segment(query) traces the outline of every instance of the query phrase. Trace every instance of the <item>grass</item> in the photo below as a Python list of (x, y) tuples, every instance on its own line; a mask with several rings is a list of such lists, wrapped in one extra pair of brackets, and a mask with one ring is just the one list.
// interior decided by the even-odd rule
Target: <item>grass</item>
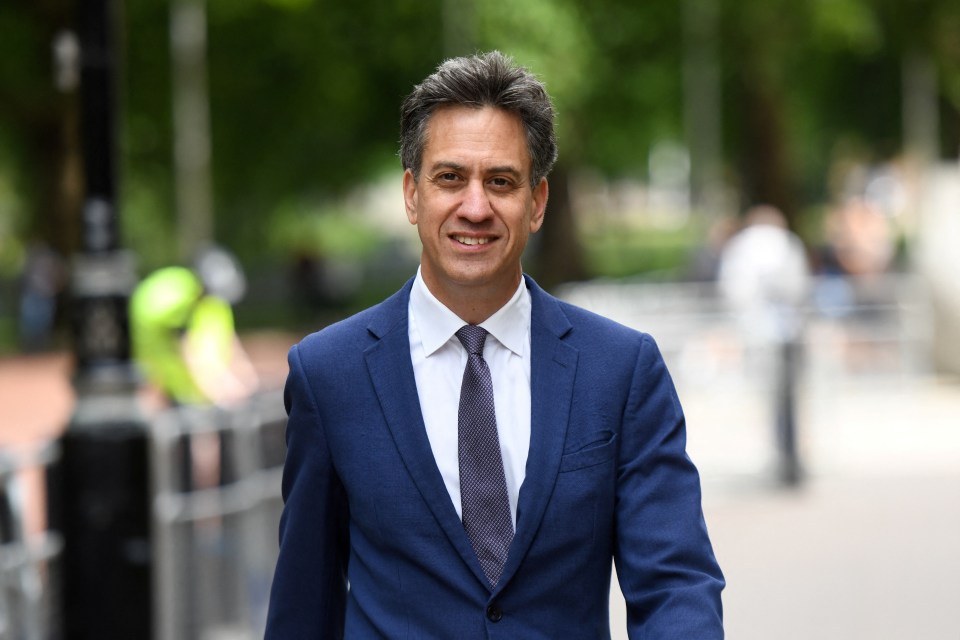
[(620, 278), (648, 274), (681, 273), (686, 267), (692, 254), (698, 246), (700, 234), (688, 225), (683, 227), (666, 229), (651, 226), (633, 227), (610, 226), (584, 234), (582, 238), (586, 264), (591, 275), (598, 277)]

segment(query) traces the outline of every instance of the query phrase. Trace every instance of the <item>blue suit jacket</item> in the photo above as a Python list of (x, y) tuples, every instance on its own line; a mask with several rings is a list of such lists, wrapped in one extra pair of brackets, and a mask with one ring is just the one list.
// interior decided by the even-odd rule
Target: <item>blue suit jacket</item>
[(436, 466), (421, 415), (408, 341), (408, 302), (411, 283), (383, 303), (310, 336), (290, 350), (285, 402), (289, 414), (279, 554), (271, 595), (266, 637), (272, 639), (369, 638), (463, 640), (499, 637), (512, 640), (609, 638), (608, 608), (612, 558), (627, 602), (630, 638), (708, 640), (723, 638), (720, 593), (724, 583), (704, 526), (698, 473), (685, 453), (685, 421), (671, 380), (654, 341), (648, 336), (555, 299), (527, 278), (532, 300), (531, 343), (532, 432), (525, 478), (519, 496), (516, 532), (501, 579), (491, 591)]

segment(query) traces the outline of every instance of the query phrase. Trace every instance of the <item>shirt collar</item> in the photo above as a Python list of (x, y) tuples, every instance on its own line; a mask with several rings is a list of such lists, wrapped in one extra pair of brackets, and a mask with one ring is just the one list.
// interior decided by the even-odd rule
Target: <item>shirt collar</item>
[[(428, 289), (418, 268), (417, 274), (410, 294), (410, 310), (413, 315), (418, 328), (425, 355), (430, 356), (452, 338), (456, 332), (466, 323), (437, 299)], [(525, 281), (522, 277), (517, 290), (508, 302), (480, 325), (485, 329), (499, 342), (515, 354), (522, 357), (529, 342), (529, 328), (531, 312), (531, 300)]]

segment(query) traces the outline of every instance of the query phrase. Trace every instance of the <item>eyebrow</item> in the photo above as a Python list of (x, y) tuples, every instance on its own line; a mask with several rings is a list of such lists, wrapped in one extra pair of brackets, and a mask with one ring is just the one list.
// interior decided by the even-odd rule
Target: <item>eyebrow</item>
[(457, 163), (450, 161), (439, 161), (430, 166), (430, 172), (432, 173), (441, 169), (449, 169), (457, 171), (465, 171), (466, 167)]
[(510, 174), (518, 178), (522, 177), (521, 172), (513, 167), (508, 165), (498, 166), (492, 167), (488, 169), (488, 173), (505, 173)]
[[(514, 167), (509, 165), (492, 166), (485, 169), (483, 173), (492, 174), (509, 174), (518, 178), (522, 178), (522, 173)], [(452, 161), (445, 161), (441, 160), (433, 164), (430, 168), (430, 172), (432, 173), (442, 169), (448, 169), (461, 172), (465, 172), (467, 168), (463, 165)]]

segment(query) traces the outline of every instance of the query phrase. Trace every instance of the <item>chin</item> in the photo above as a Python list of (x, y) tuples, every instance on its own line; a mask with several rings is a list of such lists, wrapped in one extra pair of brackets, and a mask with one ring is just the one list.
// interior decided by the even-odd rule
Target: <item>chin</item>
[(467, 269), (459, 270), (451, 274), (451, 280), (464, 287), (484, 287), (515, 286), (517, 282), (516, 278), (520, 277), (520, 272), (499, 270), (491, 268), (484, 269)]

